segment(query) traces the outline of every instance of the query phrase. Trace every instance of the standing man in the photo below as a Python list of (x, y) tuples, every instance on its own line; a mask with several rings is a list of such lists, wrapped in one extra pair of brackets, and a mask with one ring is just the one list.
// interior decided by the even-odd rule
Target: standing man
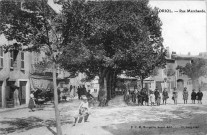
[(167, 105), (166, 104), (166, 102), (169, 97), (168, 95), (167, 88), (164, 88), (164, 90), (162, 94), (163, 104)]
[(198, 103), (202, 104), (202, 101), (203, 93), (202, 93), (200, 88), (199, 87), (199, 92), (197, 92), (197, 94), (198, 100), (197, 98), (198, 102)]
[(81, 89), (79, 85), (77, 89), (78, 98), (80, 101), (81, 93)]
[(155, 97), (155, 101), (159, 107), (160, 104), (159, 101), (160, 100), (159, 97), (160, 99), (160, 94), (157, 88), (156, 88), (154, 93)]
[(82, 93), (83, 91), (82, 95), (86, 95), (87, 93), (85, 85), (83, 85)]
[(135, 91), (136, 90), (132, 91), (132, 101), (135, 105), (136, 101), (136, 96)]
[(140, 93), (140, 98), (139, 96), (141, 103), (142, 106), (143, 104), (143, 103), (145, 100), (145, 95), (144, 88), (143, 88)]
[(184, 104), (187, 104), (188, 96), (188, 92), (186, 86), (183, 91), (183, 96)]

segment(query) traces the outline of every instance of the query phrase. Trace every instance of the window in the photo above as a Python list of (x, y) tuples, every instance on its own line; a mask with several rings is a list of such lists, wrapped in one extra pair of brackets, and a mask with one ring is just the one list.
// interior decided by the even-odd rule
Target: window
[(14, 56), (13, 52), (10, 52), (10, 68), (13, 69), (14, 65)]
[(4, 58), (3, 54), (4, 56), (3, 51), (3, 47), (0, 47), (0, 68), (3, 68), (3, 56)]
[(24, 52), (21, 52), (21, 69), (24, 69), (25, 65), (24, 64)]

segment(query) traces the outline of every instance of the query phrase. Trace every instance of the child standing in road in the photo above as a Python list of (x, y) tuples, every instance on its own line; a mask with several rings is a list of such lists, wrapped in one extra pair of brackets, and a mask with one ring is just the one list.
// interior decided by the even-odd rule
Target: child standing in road
[(191, 94), (191, 99), (193, 104), (195, 104), (195, 102), (197, 94), (195, 91), (195, 90), (194, 88)]
[(176, 87), (174, 87), (173, 95), (172, 99), (174, 100), (174, 104), (177, 105), (178, 93)]
[(199, 92), (197, 93), (197, 97), (198, 103), (202, 104), (202, 100), (203, 94), (199, 88)]
[(167, 89), (165, 88), (162, 94), (163, 104), (167, 105), (166, 104), (166, 102), (169, 97), (168, 94)]
[(183, 96), (184, 104), (187, 104), (188, 96), (188, 92), (186, 87), (185, 87), (183, 92)]

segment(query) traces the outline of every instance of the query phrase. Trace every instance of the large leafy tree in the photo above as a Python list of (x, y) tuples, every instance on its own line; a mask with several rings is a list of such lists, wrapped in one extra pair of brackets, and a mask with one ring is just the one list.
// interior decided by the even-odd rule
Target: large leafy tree
[(200, 77), (207, 75), (207, 60), (200, 58), (193, 58), (191, 61), (191, 63), (187, 63), (184, 67), (182, 66), (178, 66), (177, 68), (179, 71), (180, 72), (186, 75), (190, 78), (192, 79), (193, 88), (197, 88), (196, 86), (197, 80)]
[(63, 52), (61, 64), (66, 69), (71, 72), (77, 73), (78, 72), (85, 72), (88, 77), (92, 78), (97, 75), (99, 78), (101, 100), (106, 98), (109, 100), (114, 91), (117, 75), (125, 71), (135, 71), (136, 75), (141, 72), (143, 78), (150, 74), (156, 66), (161, 66), (164, 64), (165, 50), (162, 45), (161, 22), (159, 18), (157, 9), (153, 9), (148, 6), (148, 1), (144, 0), (137, 1), (133, 0), (128, 1), (103, 1), (99, 2), (91, 1), (86, 2), (84, 1), (72, 1), (72, 2), (63, 4), (63, 13), (66, 19), (65, 28), (63, 32), (64, 42), (63, 40), (66, 49)]
[(59, 115), (58, 104), (57, 90), (56, 77), (56, 69), (58, 58), (58, 56), (61, 51), (61, 45), (62, 41), (61, 34), (61, 26), (63, 19), (53, 11), (47, 3), (47, 0), (32, 0), (21, 2), (23, 1), (12, 1), (2, 0), (0, 3), (1, 9), (0, 14), (1, 12), (0, 23), (0, 34), (4, 34), (7, 39), (15, 41), (16, 43), (5, 46), (6, 51), (12, 51), (16, 52), (21, 51), (39, 51), (43, 50), (47, 56), (50, 64), (52, 64), (53, 72), (54, 93), (55, 105), (55, 110), (57, 130), (57, 134), (60, 135), (62, 134)]

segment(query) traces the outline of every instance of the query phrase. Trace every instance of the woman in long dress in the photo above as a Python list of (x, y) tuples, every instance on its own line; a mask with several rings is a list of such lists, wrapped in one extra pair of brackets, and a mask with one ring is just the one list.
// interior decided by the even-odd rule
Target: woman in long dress
[(33, 108), (35, 107), (34, 96), (34, 91), (31, 91), (29, 103), (28, 108), (32, 110), (30, 111), (34, 111)]
[(13, 94), (14, 101), (14, 105), (15, 107), (20, 105), (19, 96), (19, 89), (18, 91), (19, 87), (15, 87), (15, 90)]
[(70, 92), (70, 98), (73, 99), (74, 98), (75, 90), (75, 86), (73, 86)]

